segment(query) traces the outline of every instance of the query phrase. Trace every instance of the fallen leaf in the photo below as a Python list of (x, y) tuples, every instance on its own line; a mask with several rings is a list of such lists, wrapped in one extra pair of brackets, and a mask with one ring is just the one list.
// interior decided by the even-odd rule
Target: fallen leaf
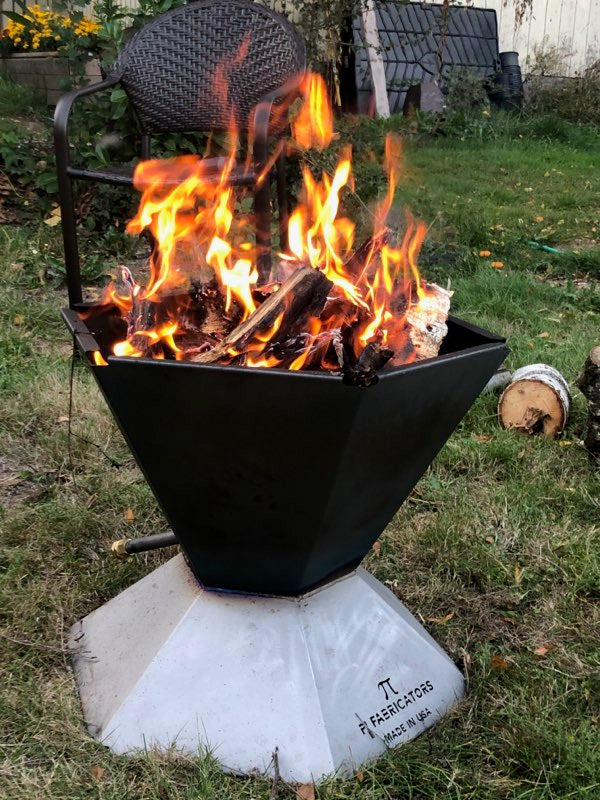
[(549, 651), (550, 652), (551, 648), (544, 646), (538, 646), (534, 651), (535, 655), (542, 657), (546, 655)]
[(315, 796), (315, 788), (313, 783), (308, 784), (300, 784), (297, 788), (296, 792), (296, 796), (297, 800), (314, 800)]
[(493, 435), (481, 435), (473, 434), (473, 439), (481, 443), (486, 443), (491, 441), (495, 438), (494, 437)]
[(523, 572), (523, 568), (519, 567), (520, 566), (515, 566), (514, 571), (514, 575), (515, 583), (517, 586), (521, 585)]
[(542, 215), (538, 215), (535, 217), (535, 221), (539, 223), (543, 222), (544, 221), (544, 217)]
[(127, 523), (131, 523), (135, 520), (135, 516), (133, 510), (129, 507), (124, 513), (124, 519)]
[(96, 494), (91, 494), (88, 498), (85, 505), (87, 509), (89, 509), (93, 506), (95, 502), (97, 497)]
[(509, 623), (513, 625), (518, 625), (518, 622), (514, 618), (506, 616), (502, 616), (504, 617), (501, 617), (502, 621)]
[(489, 535), (491, 536), (486, 536), (485, 539), (488, 543), (494, 543), (495, 540), (493, 536)]
[(61, 221), (60, 216), (50, 216), (50, 217), (44, 220), (45, 224), (49, 227), (54, 227), (58, 225)]
[(502, 261), (492, 261), (491, 264), (491, 266), (498, 269), (503, 268), (504, 265)]
[(504, 670), (508, 669), (509, 665), (507, 661), (503, 657), (498, 655), (494, 655), (491, 659), (491, 664), (493, 668), (500, 670)]
[(442, 617), (431, 617), (427, 618), (427, 621), (436, 624), (445, 624), (451, 620), (454, 616), (454, 612), (449, 612), (448, 614)]
[(517, 455), (518, 460), (519, 459), (522, 459), (526, 454), (526, 449), (522, 449)]
[(363, 782), (365, 777), (363, 772), (359, 770), (355, 774), (356, 780), (360, 783), (362, 783)]
[(559, 442), (559, 446), (566, 447), (571, 446), (573, 443), (573, 441), (565, 439), (563, 439)]
[(544, 331), (538, 335), (538, 338), (549, 338), (550, 334), (548, 331)]
[(489, 257), (491, 254), (492, 253), (488, 250), (482, 250), (479, 252), (479, 256), (482, 257)]
[(59, 416), (57, 420), (58, 423), (64, 423), (69, 421), (69, 417), (67, 416)]
[(16, 314), (13, 320), (13, 324), (17, 326), (23, 325), (25, 321), (25, 317), (21, 314)]
[(373, 544), (372, 548), (374, 553), (378, 558), (380, 556), (381, 552), (381, 545), (379, 541), (377, 541)]
[(97, 781), (101, 781), (103, 779), (105, 772), (105, 768), (95, 765), (93, 765), (90, 770), (93, 776)]

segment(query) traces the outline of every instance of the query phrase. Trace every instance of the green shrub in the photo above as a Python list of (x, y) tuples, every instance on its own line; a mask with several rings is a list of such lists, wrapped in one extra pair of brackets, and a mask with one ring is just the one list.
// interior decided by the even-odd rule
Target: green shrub
[(529, 78), (529, 110), (536, 113), (551, 114), (570, 121), (600, 125), (600, 59), (574, 78), (551, 78), (543, 76)]

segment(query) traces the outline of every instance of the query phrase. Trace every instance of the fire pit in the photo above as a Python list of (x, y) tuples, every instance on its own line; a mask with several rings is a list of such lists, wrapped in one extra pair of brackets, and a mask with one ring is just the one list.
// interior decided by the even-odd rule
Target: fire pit
[[(374, 235), (353, 252), (351, 223), (338, 217), (339, 194), (349, 178), (350, 162), (344, 155), (333, 176), (318, 181), (305, 170), (303, 199), (289, 221), (289, 244), (273, 274), (260, 276), (254, 268), (256, 255), (234, 215), (234, 201), (227, 189), (227, 163), (216, 183), (203, 181), (199, 159), (140, 164), (135, 179), (144, 196), (131, 231), (150, 230), (156, 241), (149, 282), (143, 289), (125, 267), (121, 273), (124, 290), (111, 286), (104, 303), (63, 310), (64, 317), (181, 546), (181, 554), (92, 614), (73, 628), (76, 674), (89, 731), (119, 753), (148, 746), (196, 751), (199, 746), (211, 747), (224, 767), (241, 772), (272, 769), (276, 750), (283, 778), (304, 782), (357, 764), (421, 733), (453, 704), (462, 691), (462, 675), (399, 601), (358, 565), (506, 355), (504, 340), (448, 315), (450, 293), (422, 280), (415, 265), (425, 228), (409, 218), (404, 236), (396, 239), (385, 223), (399, 174), (399, 143), (389, 138), (385, 152), (390, 189), (376, 212)], [(295, 124), (295, 137), (309, 147), (318, 127), (308, 112), (322, 87), (313, 78), (306, 82), (307, 101)]]

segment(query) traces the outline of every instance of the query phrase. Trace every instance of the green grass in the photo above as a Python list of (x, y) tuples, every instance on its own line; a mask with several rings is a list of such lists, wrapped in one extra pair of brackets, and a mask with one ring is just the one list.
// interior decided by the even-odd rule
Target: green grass
[[(316, 789), (319, 800), (497, 800), (596, 800), (600, 795), (600, 610), (600, 477), (580, 444), (585, 420), (585, 400), (573, 389), (573, 411), (562, 440), (526, 439), (498, 427), (494, 394), (480, 398), (381, 538), (381, 554), (371, 553), (366, 566), (400, 596), (464, 670), (470, 686), (463, 703), (425, 736), (390, 753), (350, 780), (329, 780)], [(83, 364), (75, 368), (72, 462), (66, 444), (71, 346), (57, 314), (66, 294), (60, 282), (58, 233), (44, 227), (0, 227), (0, 499), (1, 505), (0, 652), (2, 656), (0, 798), (68, 800), (268, 800), (271, 789), (267, 780), (225, 777), (210, 757), (168, 759), (150, 754), (134, 758), (117, 757), (89, 738), (84, 729), (68, 657), (63, 651), (68, 626), (157, 565), (166, 555), (147, 555), (123, 564), (106, 555), (113, 538), (159, 531), (165, 524)], [(572, 383), (589, 349), (600, 340), (600, 297), (597, 254), (592, 250), (554, 258), (526, 247), (530, 237), (561, 243), (596, 239), (600, 199), (597, 163), (600, 136), (571, 125), (572, 138), (522, 134), (526, 123), (498, 121), (483, 137), (413, 138), (408, 148), (407, 176), (398, 196), (434, 224), (424, 260), (426, 274), (444, 283), (451, 278), (457, 314), (509, 337), (511, 368), (538, 360), (554, 364)], [(379, 170), (365, 155), (356, 172), (376, 180)], [(366, 123), (354, 139), (379, 134), (382, 123)], [(294, 791), (283, 786), (280, 797), (293, 798)], [(505, 262), (501, 270), (490, 266), (493, 257)], [(127, 523), (125, 510), (132, 509), (135, 521)], [(480, 248), (492, 251), (490, 259), (478, 255)]]

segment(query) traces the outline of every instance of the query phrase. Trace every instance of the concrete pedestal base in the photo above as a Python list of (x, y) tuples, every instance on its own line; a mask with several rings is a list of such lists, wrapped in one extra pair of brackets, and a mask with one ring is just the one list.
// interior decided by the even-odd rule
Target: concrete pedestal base
[(225, 769), (241, 773), (270, 772), (273, 751), (278, 747), (280, 772), (285, 781), (305, 783), (338, 771), (346, 773), (389, 748), (418, 736), (448, 710), (463, 693), (463, 677), (448, 657), (394, 596), (363, 569), (300, 598), (274, 598), (210, 592), (200, 588), (181, 556), (177, 556), (77, 623), (71, 631), (75, 672), (88, 731), (118, 754), (142, 748), (177, 749), (191, 754), (209, 748)]

